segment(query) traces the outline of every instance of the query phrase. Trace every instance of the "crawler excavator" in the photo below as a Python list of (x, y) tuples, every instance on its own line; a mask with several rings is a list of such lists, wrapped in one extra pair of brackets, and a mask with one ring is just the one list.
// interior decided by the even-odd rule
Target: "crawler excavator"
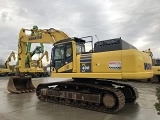
[[(29, 67), (30, 65), (29, 70), (29, 74), (33, 76), (31, 77), (43, 77), (41, 76), (46, 77), (48, 76), (48, 73), (44, 68), (42, 61), (43, 57), (46, 56), (46, 61), (48, 62), (49, 61), (48, 52), (49, 51), (46, 51), (43, 53), (42, 54), (39, 58), (38, 60), (32, 60), (30, 57)], [(28, 55), (30, 55), (29, 53)]]
[[(32, 56), (36, 53), (37, 50), (39, 55), (41, 52), (43, 57), (41, 59), (45, 56), (46, 53), (47, 55), (47, 51), (43, 52), (40, 51), (45, 51), (40, 49), (42, 48), (38, 46), (31, 52), (27, 52), (26, 57), (26, 66), (25, 64), (26, 68), (24, 69), (26, 69), (24, 73), (28, 74), (26, 75), (31, 75), (33, 77), (41, 77), (42, 76), (47, 77), (48, 76), (48, 72), (44, 70), (44, 69), (39, 66), (39, 62), (43, 60), (32, 60)], [(20, 72), (22, 73), (21, 70)], [(47, 59), (48, 61), (48, 58)]]
[[(72, 78), (71, 80), (58, 82), (44, 83), (39, 84), (36, 89), (36, 95), (40, 101), (51, 102), (58, 104), (62, 104), (96, 111), (110, 113), (116, 113), (124, 107), (125, 103), (134, 102), (138, 97), (138, 93), (137, 89), (133, 86), (121, 81), (123, 79), (145, 79), (153, 77), (152, 62), (150, 56), (146, 53), (140, 51), (130, 44), (120, 38), (106, 40), (95, 42), (93, 52), (85, 52), (85, 43), (88, 42), (84, 38), (70, 37), (62, 31), (53, 28), (49, 29), (38, 29), (38, 35), (30, 36), (26, 35), (25, 31), (29, 29), (21, 29), (20, 31), (18, 45), (18, 51), (19, 69), (23, 69), (25, 66), (24, 61), (25, 51), (25, 47), (27, 42), (38, 43), (50, 43), (54, 45), (53, 49), (52, 47), (50, 66), (51, 66), (51, 77), (56, 78)], [(16, 76), (10, 78), (8, 86), (8, 90), (13, 93), (27, 92), (36, 88), (30, 83), (32, 83), (31, 78), (27, 78), (22, 76)], [(93, 50), (93, 40), (91, 36), (87, 36), (91, 38), (92, 48)]]
[[(25, 70), (19, 72), (26, 74), (27, 75), (31, 75), (33, 77), (39, 77), (43, 76), (45, 77), (49, 75), (47, 74), (48, 72), (41, 68), (40, 69), (37, 62), (39, 61), (35, 60), (32, 60), (32, 57), (36, 54), (40, 54), (42, 53), (43, 55), (44, 51), (44, 48), (43, 43), (40, 43), (40, 46), (36, 46), (36, 47), (31, 53), (31, 47), (32, 43), (30, 42), (29, 41), (26, 45), (26, 55), (25, 66), (26, 66)], [(31, 36), (36, 35), (40, 34), (36, 31), (31, 31)], [(37, 30), (38, 28), (35, 24), (33, 27), (33, 30)], [(16, 72), (16, 69), (15, 70)]]
[(15, 52), (14, 54), (13, 50), (7, 59), (5, 63), (4, 68), (0, 68), (0, 75), (6, 76), (7, 75), (12, 75), (13, 74), (13, 70), (11, 70), (9, 63), (9, 61), (10, 63), (12, 56), (15, 61), (16, 57), (15, 59)]
[(26, 62), (25, 60), (26, 67), (30, 67), (30, 63), (28, 62), (30, 62), (32, 58), (36, 53), (39, 54), (44, 52), (44, 47), (42, 43), (41, 46), (36, 46), (34, 50), (31, 52), (30, 53), (31, 49), (30, 51), (31, 47), (31, 43), (29, 43), (28, 42), (27, 46), (26, 50), (27, 48), (26, 55)]
[(37, 61), (38, 67), (44, 70), (45, 71), (44, 76), (49, 76), (49, 73), (47, 71), (47, 66), (46, 68), (43, 64), (42, 58), (43, 59), (45, 55), (46, 57), (46, 61), (49, 62), (49, 58), (48, 51), (45, 51), (42, 55)]
[[(40, 43), (40, 46), (36, 46), (36, 47), (32, 52), (31, 49), (31, 43), (27, 43), (26, 52), (26, 54), (25, 58), (26, 56), (25, 60), (26, 58), (25, 63), (25, 69), (23, 71), (19, 71), (22, 73), (26, 75), (31, 75), (33, 77), (37, 77), (35, 78), (40, 77), (44, 76), (42, 77), (46, 77), (48, 76), (48, 72), (42, 68), (41, 69), (38, 65), (40, 64), (38, 64), (39, 60), (32, 60), (32, 57), (36, 54), (41, 54), (42, 52), (42, 56), (46, 54), (46, 51), (44, 54), (44, 47), (42, 43)], [(16, 71), (16, 69), (18, 65), (18, 61), (14, 70), (15, 73)]]
[(48, 51), (45, 51), (42, 55), (37, 61), (39, 68), (43, 68), (44, 67), (43, 64), (42, 60), (44, 57), (45, 56), (46, 56), (46, 60), (48, 63), (49, 60)]

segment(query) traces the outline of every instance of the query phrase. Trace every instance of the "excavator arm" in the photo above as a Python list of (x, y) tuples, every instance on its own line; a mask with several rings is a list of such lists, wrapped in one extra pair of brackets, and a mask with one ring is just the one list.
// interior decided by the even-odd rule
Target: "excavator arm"
[(25, 61), (26, 65), (27, 66), (28, 66), (30, 62), (31, 60), (32, 62), (32, 58), (35, 53), (39, 53), (37, 54), (43, 53), (44, 49), (43, 50), (42, 46), (36, 46), (36, 48), (31, 52), (27, 52), (26, 55), (26, 63)]
[[(26, 77), (20, 73), (20, 71), (25, 72), (26, 53), (27, 51), (27, 45), (31, 43), (44, 43), (53, 44), (53, 45), (58, 42), (62, 40), (70, 38), (69, 37), (69, 36), (63, 32), (59, 30), (53, 29), (55, 28), (45, 29), (25, 29), (23, 27), (20, 31), (19, 35), (18, 44), (18, 61), (17, 59), (18, 66), (16, 66), (16, 76), (14, 76), (10, 77), (7, 88), (9, 92), (14, 93), (30, 92), (36, 89), (32, 83), (31, 77)], [(28, 35), (26, 33), (26, 31), (30, 31), (32, 33), (36, 33), (38, 34), (34, 34)], [(32, 57), (30, 55), (26, 55), (28, 56)]]
[[(37, 46), (37, 49), (39, 47), (40, 52), (43, 53), (44, 52), (44, 48), (43, 43), (40, 43), (40, 46)], [(27, 47), (26, 50), (27, 48), (26, 53), (30, 52), (31, 48), (31, 43), (27, 43)], [(31, 51), (31, 53), (32, 53), (32, 52)]]
[(9, 61), (10, 63), (12, 56), (15, 61), (16, 57), (15, 59), (15, 53), (12, 51), (10, 55), (7, 59), (5, 63), (5, 68), (10, 69), (10, 68)]
[(37, 60), (39, 68), (43, 68), (42, 60), (44, 56), (46, 56), (46, 60), (48, 63), (49, 60), (48, 51), (45, 51), (42, 55), (38, 60), (38, 62)]
[(42, 60), (44, 56), (46, 56), (46, 60), (49, 61), (48, 51), (45, 51), (39, 59), (38, 61)]
[[(45, 43), (52, 44), (56, 43), (61, 40), (69, 38), (69, 36), (63, 32), (59, 30), (53, 29), (55, 28), (45, 29), (37, 29), (39, 30), (31, 29), (32, 30), (22, 28), (20, 31), (19, 35), (18, 48), (18, 57), (19, 69), (23, 69), (25, 68), (25, 64), (26, 50), (27, 43)], [(31, 31), (31, 32), (33, 31), (38, 33), (39, 34), (33, 35), (28, 35), (27, 36), (26, 31)]]
[[(63, 32), (59, 30), (53, 29), (55, 28), (45, 29), (40, 29), (36, 30), (32, 29), (28, 30), (30, 29), (26, 29), (22, 28), (20, 31), (19, 36), (19, 40), (22, 40), (18, 42), (33, 43), (51, 43), (53, 44), (63, 39), (65, 39), (69, 38), (69, 36)], [(36, 32), (37, 30), (38, 34), (34, 35), (30, 36), (32, 35), (28, 35), (24, 32), (27, 31), (34, 31)]]

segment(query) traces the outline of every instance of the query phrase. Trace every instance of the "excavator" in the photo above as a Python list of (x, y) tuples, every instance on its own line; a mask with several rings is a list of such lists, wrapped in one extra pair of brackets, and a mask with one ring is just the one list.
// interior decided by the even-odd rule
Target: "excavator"
[[(42, 53), (41, 58), (40, 56), (38, 60), (32, 60), (30, 56), (29, 59), (30, 57), (29, 67), (30, 65), (30, 72), (29, 70), (30, 74), (31, 75), (33, 76), (31, 77), (41, 77), (42, 76), (47, 77), (48, 75), (48, 73), (44, 68), (42, 61), (43, 57), (46, 56), (46, 61), (48, 62), (49, 61), (48, 52), (49, 51), (44, 51), (46, 52)], [(28, 54), (29, 56), (31, 55), (29, 54)]]
[[(46, 53), (47, 55), (46, 51), (44, 52), (43, 53), (44, 49), (43, 51), (42, 47), (38, 46), (31, 52), (27, 52), (26, 55), (26, 60), (25, 64), (26, 68), (24, 69), (26, 69), (25, 73), (28, 75), (31, 75), (33, 77), (39, 77), (44, 76), (44, 77), (48, 76), (48, 72), (43, 69), (44, 68), (39, 67), (39, 63), (37, 62), (41, 61), (42, 63), (42, 60), (32, 60), (33, 55), (36, 53), (40, 54), (41, 52), (43, 57), (41, 59), (45, 56)], [(48, 61), (48, 58), (47, 59)]]
[[(139, 97), (137, 89), (133, 86), (121, 80), (126, 79), (145, 79), (153, 77), (152, 63), (151, 58), (148, 54), (138, 50), (138, 49), (120, 38), (116, 38), (107, 40), (98, 41), (94, 43), (94, 51), (88, 52), (85, 51), (85, 43), (91, 42), (91, 46), (93, 50), (93, 37), (91, 36), (84, 37), (80, 38), (74, 37), (70, 37), (62, 31), (53, 28), (47, 29), (40, 29), (36, 30), (39, 34), (31, 36), (26, 34), (26, 31), (35, 31), (32, 29), (26, 29), (22, 28), (19, 33), (18, 48), (18, 55), (19, 67), (16, 72), (25, 68), (25, 47), (27, 42), (36, 43), (46, 43), (53, 44), (53, 47), (51, 51), (50, 69), (52, 78), (71, 78), (71, 79), (64, 81), (45, 83), (41, 83), (35, 88), (32, 82), (31, 77), (26, 77), (20, 74), (20, 73), (15, 76), (10, 77), (7, 88), (9, 92), (14, 93), (19, 93), (28, 92), (36, 90), (37, 98), (41, 101), (48, 102), (82, 108), (101, 112), (110, 113), (115, 113), (119, 111), (124, 107), (126, 103), (132, 103)], [(91, 38), (91, 41), (86, 40), (87, 37)]]
[[(27, 43), (26, 51), (26, 55), (25, 58), (26, 56), (25, 65), (25, 71), (20, 71), (21, 73), (23, 72), (23, 74), (30, 75), (33, 77), (37, 77), (35, 78), (43, 76), (46, 77), (48, 76), (48, 72), (42, 68), (41, 69), (38, 65), (40, 64), (38, 64), (39, 60), (38, 61), (36, 60), (32, 60), (32, 57), (36, 54), (40, 54), (42, 53), (43, 58), (46, 53), (47, 55), (46, 51), (44, 54), (44, 47), (42, 43), (40, 43), (40, 46), (36, 46), (34, 50), (33, 51), (29, 50), (31, 49), (31, 43)], [(18, 65), (18, 61), (14, 70), (14, 72), (16, 72), (16, 68)], [(48, 61), (48, 58), (47, 59)]]
[[(30, 53), (30, 48), (27, 48), (30, 47), (31, 44), (28, 44), (27, 46), (26, 59), (25, 64), (26, 62), (26, 67), (30, 67), (29, 62), (30, 62), (32, 58), (36, 53), (39, 54), (44, 52), (44, 49), (43, 44), (40, 46), (36, 46), (36, 48), (31, 52)], [(30, 46), (28, 46), (28, 45), (29, 45)]]
[(45, 51), (42, 55), (37, 61), (39, 68), (44, 68), (42, 60), (44, 57), (45, 56), (46, 56), (46, 60), (48, 63), (49, 59), (48, 51)]
[[(40, 46), (36, 46), (36, 47), (31, 53), (30, 50), (31, 52), (31, 47), (32, 43), (31, 42), (27, 42), (29, 43), (26, 43), (26, 66), (30, 67), (29, 66), (29, 63), (33, 55), (35, 55), (35, 53), (38, 53), (39, 54), (44, 52), (44, 48), (43, 43), (40, 43)], [(36, 35), (39, 33), (35, 31), (31, 31), (31, 36)], [(38, 30), (38, 26), (34, 25), (33, 28), (33, 30)]]
[(143, 51), (143, 52), (148, 53), (152, 60), (152, 65), (153, 73), (153, 77), (148, 79), (148, 81), (154, 82), (155, 84), (155, 82), (158, 83), (160, 82), (160, 64), (158, 59), (153, 59), (153, 54), (150, 48), (148, 49)]
[[(48, 72), (47, 72), (43, 69), (39, 67), (38, 66), (37, 62), (36, 60), (32, 60), (33, 55), (42, 53), (43, 55), (44, 51), (44, 47), (43, 43), (40, 43), (40, 46), (36, 46), (36, 47), (31, 53), (30, 50), (31, 52), (31, 47), (32, 43), (30, 42), (28, 42), (26, 46), (26, 60), (25, 62), (27, 70), (26, 73), (27, 75), (31, 75), (33, 77), (39, 77), (44, 76), (44, 77), (48, 76)], [(31, 36), (36, 35), (39, 33), (36, 31), (31, 31)], [(37, 30), (38, 28), (38, 26), (34, 25), (33, 28), (33, 30)]]
[(12, 75), (13, 73), (10, 67), (9, 63), (9, 61), (10, 63), (12, 56), (15, 61), (16, 57), (15, 59), (15, 52), (14, 54), (13, 50), (7, 59), (5, 63), (4, 68), (0, 68), (0, 75), (6, 76), (7, 75)]

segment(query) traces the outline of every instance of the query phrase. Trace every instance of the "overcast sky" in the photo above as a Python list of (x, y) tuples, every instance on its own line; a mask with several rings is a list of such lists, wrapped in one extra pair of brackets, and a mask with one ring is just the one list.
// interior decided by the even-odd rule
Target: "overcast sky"
[[(93, 36), (95, 41), (97, 41), (95, 35), (97, 35), (100, 40), (122, 37), (122, 39), (130, 43), (136, 47), (140, 50), (144, 50), (150, 48), (152, 50), (154, 57), (160, 57), (160, 0), (105, 0), (56, 0), (1, 0), (0, 9), (0, 58), (6, 59), (12, 50), (17, 53), (17, 45), (19, 30), (22, 28), (32, 28), (33, 25), (36, 25), (40, 28), (54, 28), (62, 30), (70, 36), (81, 37), (91, 35)], [(46, 45), (44, 48), (50, 52), (52, 45)]]

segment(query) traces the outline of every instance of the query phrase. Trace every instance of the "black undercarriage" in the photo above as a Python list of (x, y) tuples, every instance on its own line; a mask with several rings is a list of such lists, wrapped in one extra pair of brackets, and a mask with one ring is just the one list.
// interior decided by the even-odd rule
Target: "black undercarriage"
[(87, 80), (83, 78), (84, 79), (73, 79), (73, 81), (56, 82), (39, 84), (36, 90), (36, 93), (39, 100), (49, 102), (76, 107), (107, 113), (115, 113), (117, 112), (124, 107), (125, 103), (132, 102), (134, 102), (138, 97), (138, 93), (136, 88), (128, 84), (120, 82), (114, 81), (105, 80), (87, 79)]

